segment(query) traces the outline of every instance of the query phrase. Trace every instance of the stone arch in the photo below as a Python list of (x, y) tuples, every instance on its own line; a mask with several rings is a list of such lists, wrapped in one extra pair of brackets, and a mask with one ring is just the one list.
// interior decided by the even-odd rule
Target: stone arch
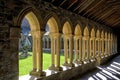
[[(51, 33), (54, 33), (59, 32), (61, 26), (60, 23), (59, 18), (54, 12), (50, 12), (45, 18), (44, 21), (44, 25), (45, 27), (47, 23), (49, 27)], [(53, 26), (53, 27), (52, 28), (52, 26)]]
[[(73, 40), (72, 33), (71, 25), (69, 21), (66, 21), (63, 26), (62, 33), (63, 31), (64, 39), (64, 51), (65, 59), (65, 63), (62, 65), (66, 66), (69, 66), (73, 67), (73, 64), (70, 64), (68, 65), (69, 62), (72, 63), (73, 58), (72, 60), (73, 57), (71, 56), (73, 56), (72, 51), (72, 45), (73, 41), (71, 40)], [(69, 59), (68, 60), (68, 58), (69, 58)]]
[(89, 36), (89, 32), (88, 27), (85, 27), (84, 30), (83, 35), (85, 36)]
[(111, 33), (111, 41), (113, 38), (113, 33)]
[(101, 34), (101, 38), (104, 38), (104, 31), (102, 29)]
[[(68, 17), (65, 17), (64, 21), (62, 23), (62, 32), (65, 34), (73, 34), (74, 31), (72, 22), (71, 21)], [(66, 30), (66, 31), (65, 32), (65, 30)]]
[(94, 28), (92, 28), (91, 33), (91, 37), (95, 37), (95, 32)]
[(75, 30), (76, 31), (75, 29), (77, 28), (78, 25), (80, 28), (80, 32), (82, 36), (83, 27), (81, 26), (83, 26), (82, 23), (78, 20), (80, 19), (76, 20), (74, 24), (73, 23), (74, 28), (73, 31), (74, 29), (73, 33), (76, 34)]
[(105, 37), (107, 40), (108, 37), (107, 32), (105, 32)]
[(95, 55), (95, 32), (94, 28), (92, 28), (90, 34), (90, 44), (89, 42), (90, 48), (89, 46), (90, 52), (90, 59), (94, 59), (95, 57), (94, 53)]
[(72, 34), (72, 30), (71, 27), (70, 22), (66, 21), (63, 26), (63, 33), (66, 34)]
[(78, 23), (75, 28), (75, 32), (73, 33), (77, 36), (80, 35), (78, 36), (82, 35), (81, 27)]
[(54, 17), (51, 17), (48, 21), (47, 23), (50, 31), (50, 33), (55, 33), (59, 32), (58, 28), (58, 24), (55, 19)]
[(77, 63), (82, 63), (82, 33), (81, 26), (79, 22), (77, 22), (76, 26), (75, 24), (74, 37), (74, 51), (75, 55), (74, 53), (75, 58), (74, 56), (74, 62)]
[(108, 34), (108, 39), (110, 39), (110, 31)]
[(40, 14), (37, 10), (32, 7), (28, 7), (26, 8), (21, 10), (21, 11), (16, 18), (14, 18), (13, 22), (15, 27), (16, 26), (21, 26), (22, 19), (25, 17), (28, 21), (30, 25), (31, 30), (34, 31), (38, 31), (39, 30), (40, 32), (40, 27), (42, 23), (42, 21), (40, 15), (37, 14)]
[[(49, 30), (50, 44), (51, 48), (50, 46), (51, 56), (51, 63), (49, 69), (50, 70), (56, 70), (56, 68), (59, 68), (60, 71), (60, 58), (59, 54), (61, 54), (59, 52), (60, 48), (58, 47), (60, 47), (59, 43), (60, 43), (59, 39), (60, 41), (60, 36), (59, 31), (60, 23), (59, 19), (55, 13), (51, 12), (49, 13), (51, 14), (46, 14), (48, 15), (44, 18), (44, 22), (43, 26), (45, 30), (45, 26), (48, 25)], [(57, 62), (58, 63), (55, 63), (55, 59)]]
[[(29, 22), (32, 36), (33, 43), (32, 44), (33, 48), (32, 46), (33, 52), (33, 63), (32, 72), (31, 70), (30, 75), (35, 75), (35, 73), (38, 73), (36, 71), (40, 72), (40, 75), (37, 76), (41, 76), (44, 72), (41, 70), (43, 70), (42, 67), (43, 63), (42, 65), (42, 56), (43, 58), (42, 53), (42, 44), (41, 46), (42, 42), (41, 36), (41, 32), (40, 28), (42, 23), (40, 15), (41, 14), (37, 11), (39, 10), (37, 10), (32, 7), (28, 7), (23, 9), (22, 9), (18, 15), (14, 17), (13, 21), (13, 25), (17, 27), (20, 27), (22, 22), (23, 18), (26, 18), (28, 21)], [(18, 46), (17, 44), (16, 46)]]
[(100, 37), (100, 32), (101, 31), (97, 30), (96, 35), (96, 37)]

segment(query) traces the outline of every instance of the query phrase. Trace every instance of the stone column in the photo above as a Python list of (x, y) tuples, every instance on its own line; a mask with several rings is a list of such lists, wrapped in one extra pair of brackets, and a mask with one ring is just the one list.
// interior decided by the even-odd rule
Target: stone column
[(46, 75), (45, 72), (41, 71), (43, 70), (43, 59), (42, 46), (42, 39), (44, 32), (37, 31), (39, 32), (35, 33), (38, 34), (36, 39), (37, 41), (36, 40), (37, 44), (37, 49), (36, 47), (37, 51), (36, 50), (37, 54), (37, 69), (38, 67), (37, 75), (40, 76), (45, 76)]
[(108, 37), (108, 54), (110, 57), (110, 39)]
[(75, 58), (74, 62), (77, 63), (78, 63), (78, 47), (79, 43), (78, 45), (79, 38), (78, 40), (76, 36), (74, 38), (74, 48)]
[(101, 53), (101, 37), (99, 40), (99, 55), (100, 59), (102, 54)]
[(116, 40), (116, 45), (115, 50), (116, 48), (115, 52), (117, 53), (117, 37), (116, 35), (115, 42)]
[(73, 36), (71, 34), (69, 40), (70, 41), (69, 44), (70, 54), (69, 52), (70, 60), (70, 65), (69, 63), (70, 67), (74, 67), (73, 60), (73, 43), (72, 45), (73, 41)]
[(88, 36), (84, 36), (83, 39), (83, 56), (84, 54), (83, 60), (87, 62), (89, 61), (89, 48), (88, 50), (89, 46), (89, 37)]
[(79, 42), (79, 63), (82, 64), (83, 63), (82, 60), (82, 55), (83, 57), (82, 52), (82, 37), (80, 35)]
[(95, 43), (96, 48), (95, 46), (96, 49), (94, 50), (96, 50), (95, 55), (96, 59), (98, 56), (98, 39), (97, 37), (95, 42), (96, 44)]
[(89, 43), (89, 37), (87, 40), (87, 46), (86, 44), (87, 48), (87, 60), (88, 62), (90, 58), (90, 54)]
[(106, 45), (105, 49), (106, 47), (105, 52), (106, 57), (107, 56), (107, 52), (108, 46), (107, 47), (108, 43), (107, 38), (105, 40), (105, 47)]
[(95, 37), (93, 40), (93, 59), (95, 59)]
[(82, 57), (82, 61), (85, 61), (85, 56), (86, 58), (85, 53), (85, 40), (83, 36), (82, 41), (82, 48), (83, 46), (82, 50), (83, 56)]
[(31, 31), (33, 43), (32, 47), (33, 55), (33, 69), (30, 73), (30, 75), (36, 75), (37, 67), (37, 55), (36, 53), (37, 49), (36, 51), (37, 45), (36, 47), (37, 41), (36, 40), (36, 36), (35, 32)]
[(60, 67), (60, 39), (61, 35), (58, 33), (57, 35), (56, 33), (57, 43), (56, 45), (55, 43), (56, 47), (56, 63), (57, 61), (56, 66), (56, 70), (58, 71), (62, 71), (62, 67)]
[(92, 55), (93, 56), (92, 54), (93, 50), (91, 47), (92, 46), (93, 48), (93, 44), (92, 41), (93, 41), (90, 37), (90, 47), (89, 45), (90, 51), (90, 59), (92, 59)]
[(112, 42), (111, 50), (113, 56), (113, 37), (112, 39), (112, 40), (111, 44)]
[(94, 58), (96, 58), (96, 51), (97, 53), (96, 46), (97, 48), (96, 43), (96, 39), (95, 37), (94, 44), (95, 48), (94, 49)]
[(54, 47), (55, 44), (54, 43), (55, 40), (53, 34), (50, 33), (51, 45), (51, 66), (49, 68), (50, 70), (54, 70), (55, 68), (55, 53), (54, 50), (55, 52)]
[(102, 47), (101, 45), (102, 49), (102, 57), (104, 57), (105, 56), (104, 51), (104, 37), (102, 37)]
[(112, 39), (111, 37), (110, 44), (110, 52), (112, 56)]
[(42, 49), (42, 39), (43, 31), (42, 33), (39, 31), (33, 31), (35, 32), (31, 31), (33, 39), (33, 69), (30, 73), (30, 75), (39, 76), (45, 76), (45, 72), (41, 71), (43, 70), (43, 63), (42, 65), (43, 60)]
[(63, 66), (67, 66), (68, 64), (68, 50), (67, 52), (68, 48), (67, 38), (65, 34), (64, 37), (64, 50), (65, 62), (63, 65)]
[(100, 38), (98, 38), (98, 56), (100, 59)]
[(112, 55), (111, 50), (111, 44), (112, 46), (111, 41), (111, 35), (110, 37), (110, 55)]
[(115, 55), (115, 36), (114, 34), (113, 46), (113, 52)]
[[(90, 39), (90, 47), (89, 45), (90, 49), (89, 47), (90, 51), (90, 59), (95, 59), (95, 49), (94, 51), (95, 47), (95, 39), (96, 38), (92, 37)], [(92, 47), (92, 48), (91, 49), (91, 47)]]

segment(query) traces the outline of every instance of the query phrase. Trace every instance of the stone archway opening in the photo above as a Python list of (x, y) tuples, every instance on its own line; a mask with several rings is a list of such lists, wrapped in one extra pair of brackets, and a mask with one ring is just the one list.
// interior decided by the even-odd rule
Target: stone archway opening
[(83, 60), (87, 62), (88, 62), (89, 58), (89, 32), (88, 27), (86, 27), (84, 28), (83, 37)]
[(72, 45), (73, 41), (73, 38), (71, 26), (69, 22), (67, 21), (66, 21), (63, 26), (63, 30), (64, 40), (64, 51), (65, 61), (63, 65), (64, 66), (74, 67), (73, 60), (73, 53), (72, 55), (73, 52), (73, 48), (72, 50), (73, 46), (73, 43)]
[[(47, 46), (49, 47), (49, 51), (48, 51), (50, 55), (47, 60), (50, 60), (48, 61), (47, 62), (43, 60), (44, 66), (47, 68), (45, 69), (54, 70), (60, 71), (60, 36), (58, 26), (59, 26), (57, 21), (54, 17), (50, 17), (47, 21), (46, 26), (46, 31), (44, 35), (45, 38), (45, 35), (48, 39), (48, 40), (47, 44), (48, 42)], [(47, 58), (45, 57), (47, 56), (43, 56), (43, 59)]]
[(90, 36), (90, 59), (94, 60), (95, 58), (95, 32), (94, 28), (92, 28)]
[[(29, 51), (28, 49), (28, 53), (30, 51), (31, 54), (29, 54), (33, 56), (29, 57), (26, 58), (28, 58), (27, 60), (25, 59), (21, 61), (19, 61), (19, 73), (20, 75), (24, 75), (29, 74), (34, 75), (41, 70), (42, 70), (42, 66), (41, 61), (42, 61), (41, 59), (43, 58), (40, 58), (40, 48), (39, 50), (40, 46), (39, 48), (40, 44), (40, 35), (39, 37), (40, 33), (40, 24), (36, 16), (33, 12), (24, 12), (27, 13), (23, 15), (25, 16), (21, 15), (22, 17), (23, 18), (19, 17), (21, 18), (21, 23), (20, 25), (22, 30), (21, 31), (25, 30), (24, 31), (25, 34), (26, 32), (27, 38), (26, 37), (27, 41), (24, 41), (26, 42), (22, 44), (25, 45), (26, 45), (27, 42), (27, 44), (30, 43), (29, 47), (30, 46), (31, 47)], [(22, 24), (24, 24), (24, 26), (29, 26), (29, 30), (25, 29), (23, 29)], [(24, 19), (27, 23), (25, 24), (26, 23), (22, 21), (24, 21)], [(25, 46), (25, 48), (28, 48), (28, 46)], [(22, 67), (24, 70), (21, 70)]]
[(75, 28), (74, 35), (74, 57), (75, 55), (74, 62), (77, 64), (81, 64), (82, 62), (82, 33), (81, 28), (79, 24), (77, 24)]
[(96, 35), (96, 43), (95, 41), (96, 45), (95, 44), (96, 47), (96, 53), (95, 53), (97, 57), (100, 55), (100, 32), (101, 31), (97, 30)]

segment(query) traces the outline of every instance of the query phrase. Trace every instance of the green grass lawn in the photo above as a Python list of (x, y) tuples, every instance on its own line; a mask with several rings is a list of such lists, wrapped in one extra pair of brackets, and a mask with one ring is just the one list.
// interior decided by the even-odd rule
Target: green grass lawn
[[(30, 56), (24, 59), (20, 59), (19, 62), (19, 76), (25, 75), (30, 73), (29, 72), (32, 70), (32, 64), (33, 66), (32, 62), (33, 64), (32, 57), (33, 56)], [(44, 71), (46, 68), (47, 70), (49, 66), (50, 68), (51, 60), (51, 54), (49, 53), (43, 53), (43, 67)], [(61, 55), (60, 59), (61, 63), (60, 62), (61, 66), (64, 62), (64, 56)], [(32, 54), (31, 52), (30, 54)]]

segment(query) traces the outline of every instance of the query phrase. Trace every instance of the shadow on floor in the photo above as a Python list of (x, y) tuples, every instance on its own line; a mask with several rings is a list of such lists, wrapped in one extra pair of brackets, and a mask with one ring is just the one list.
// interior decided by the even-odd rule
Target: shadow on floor
[(120, 55), (119, 55), (116, 57), (107, 64), (102, 66), (97, 66), (97, 70), (96, 68), (95, 70), (88, 73), (83, 76), (79, 77), (81, 76), (77, 76), (80, 78), (76, 79), (71, 79), (74, 80), (120, 80)]

